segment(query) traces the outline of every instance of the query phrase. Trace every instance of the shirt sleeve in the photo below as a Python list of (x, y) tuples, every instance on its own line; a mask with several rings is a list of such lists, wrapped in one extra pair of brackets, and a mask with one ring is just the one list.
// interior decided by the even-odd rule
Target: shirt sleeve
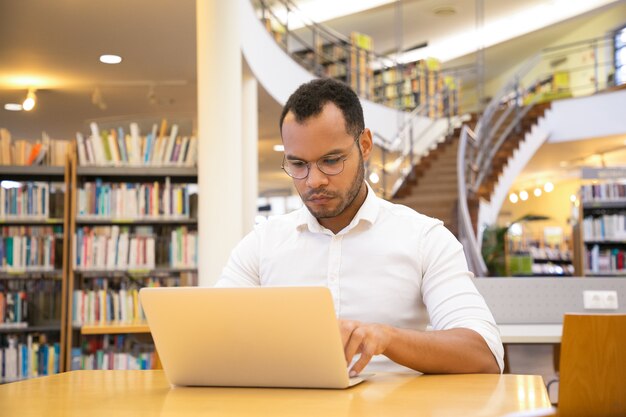
[(260, 242), (259, 231), (255, 229), (243, 238), (233, 250), (227, 263), (223, 270), (221, 275), (214, 287), (256, 287), (260, 286), (259, 266), (259, 260)]
[(477, 289), (472, 281), (473, 275), (468, 269), (462, 246), (456, 239), (441, 223), (438, 223), (427, 229), (421, 242), (422, 264), (423, 277), (422, 282), (422, 296), (430, 317), (431, 325), (434, 330), (441, 330), (455, 328), (465, 328), (473, 330), (482, 336), (497, 361), (501, 371), (504, 367), (504, 351), (498, 327), (484, 299)]

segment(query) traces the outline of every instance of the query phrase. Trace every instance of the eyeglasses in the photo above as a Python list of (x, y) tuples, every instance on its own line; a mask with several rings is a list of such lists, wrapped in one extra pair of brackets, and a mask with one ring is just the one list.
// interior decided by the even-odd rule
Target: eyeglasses
[[(344, 169), (345, 162), (354, 150), (352, 148), (349, 153), (344, 156), (332, 155), (324, 156), (316, 161), (317, 168), (325, 175), (332, 176), (340, 174)], [(289, 160), (284, 157), (282, 166), (281, 167), (289, 176), (295, 179), (302, 179), (307, 178), (310, 172), (310, 167), (312, 162), (307, 162), (299, 160)], [(357, 144), (363, 131), (361, 131), (356, 138), (351, 146)]]

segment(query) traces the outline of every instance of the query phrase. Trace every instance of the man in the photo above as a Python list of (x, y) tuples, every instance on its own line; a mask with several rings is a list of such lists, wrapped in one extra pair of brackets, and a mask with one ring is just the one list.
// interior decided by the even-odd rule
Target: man
[[(377, 197), (364, 179), (364, 162), (368, 160), (373, 145), (371, 131), (364, 126), (362, 107), (356, 94), (342, 83), (328, 79), (319, 79), (300, 86), (289, 99), (282, 112), (280, 123), (284, 152), (283, 170), (292, 178), (305, 206), (295, 212), (273, 218), (255, 228), (234, 250), (216, 286), (327, 286), (331, 291), (339, 320), (346, 358), (352, 376), (358, 374), (369, 364), (368, 370), (394, 371), (411, 369), (425, 373), (498, 373), (503, 368), (503, 350), (498, 331), (490, 311), (472, 283), (461, 245), (440, 221), (420, 214), (404, 206), (393, 204)], [(422, 300), (428, 311), (433, 331), (417, 331)]]

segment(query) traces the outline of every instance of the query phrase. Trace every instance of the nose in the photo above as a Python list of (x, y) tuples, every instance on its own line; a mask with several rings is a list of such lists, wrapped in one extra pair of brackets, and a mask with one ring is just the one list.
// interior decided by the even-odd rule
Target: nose
[(310, 163), (309, 174), (306, 180), (306, 184), (311, 188), (317, 188), (324, 185), (328, 184), (328, 176), (320, 171), (316, 163)]

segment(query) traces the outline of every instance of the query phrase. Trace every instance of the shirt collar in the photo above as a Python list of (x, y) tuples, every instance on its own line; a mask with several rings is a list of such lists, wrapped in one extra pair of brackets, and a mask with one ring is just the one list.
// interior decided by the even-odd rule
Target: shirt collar
[[(344, 229), (344, 233), (350, 230), (363, 221), (373, 224), (377, 217), (380, 210), (380, 198), (376, 196), (369, 184), (365, 182), (367, 189), (367, 195), (364, 202), (348, 226)], [(324, 233), (325, 229), (309, 211), (307, 207), (303, 204), (299, 211), (295, 225), (298, 230), (303, 230), (306, 226), (312, 233)]]

